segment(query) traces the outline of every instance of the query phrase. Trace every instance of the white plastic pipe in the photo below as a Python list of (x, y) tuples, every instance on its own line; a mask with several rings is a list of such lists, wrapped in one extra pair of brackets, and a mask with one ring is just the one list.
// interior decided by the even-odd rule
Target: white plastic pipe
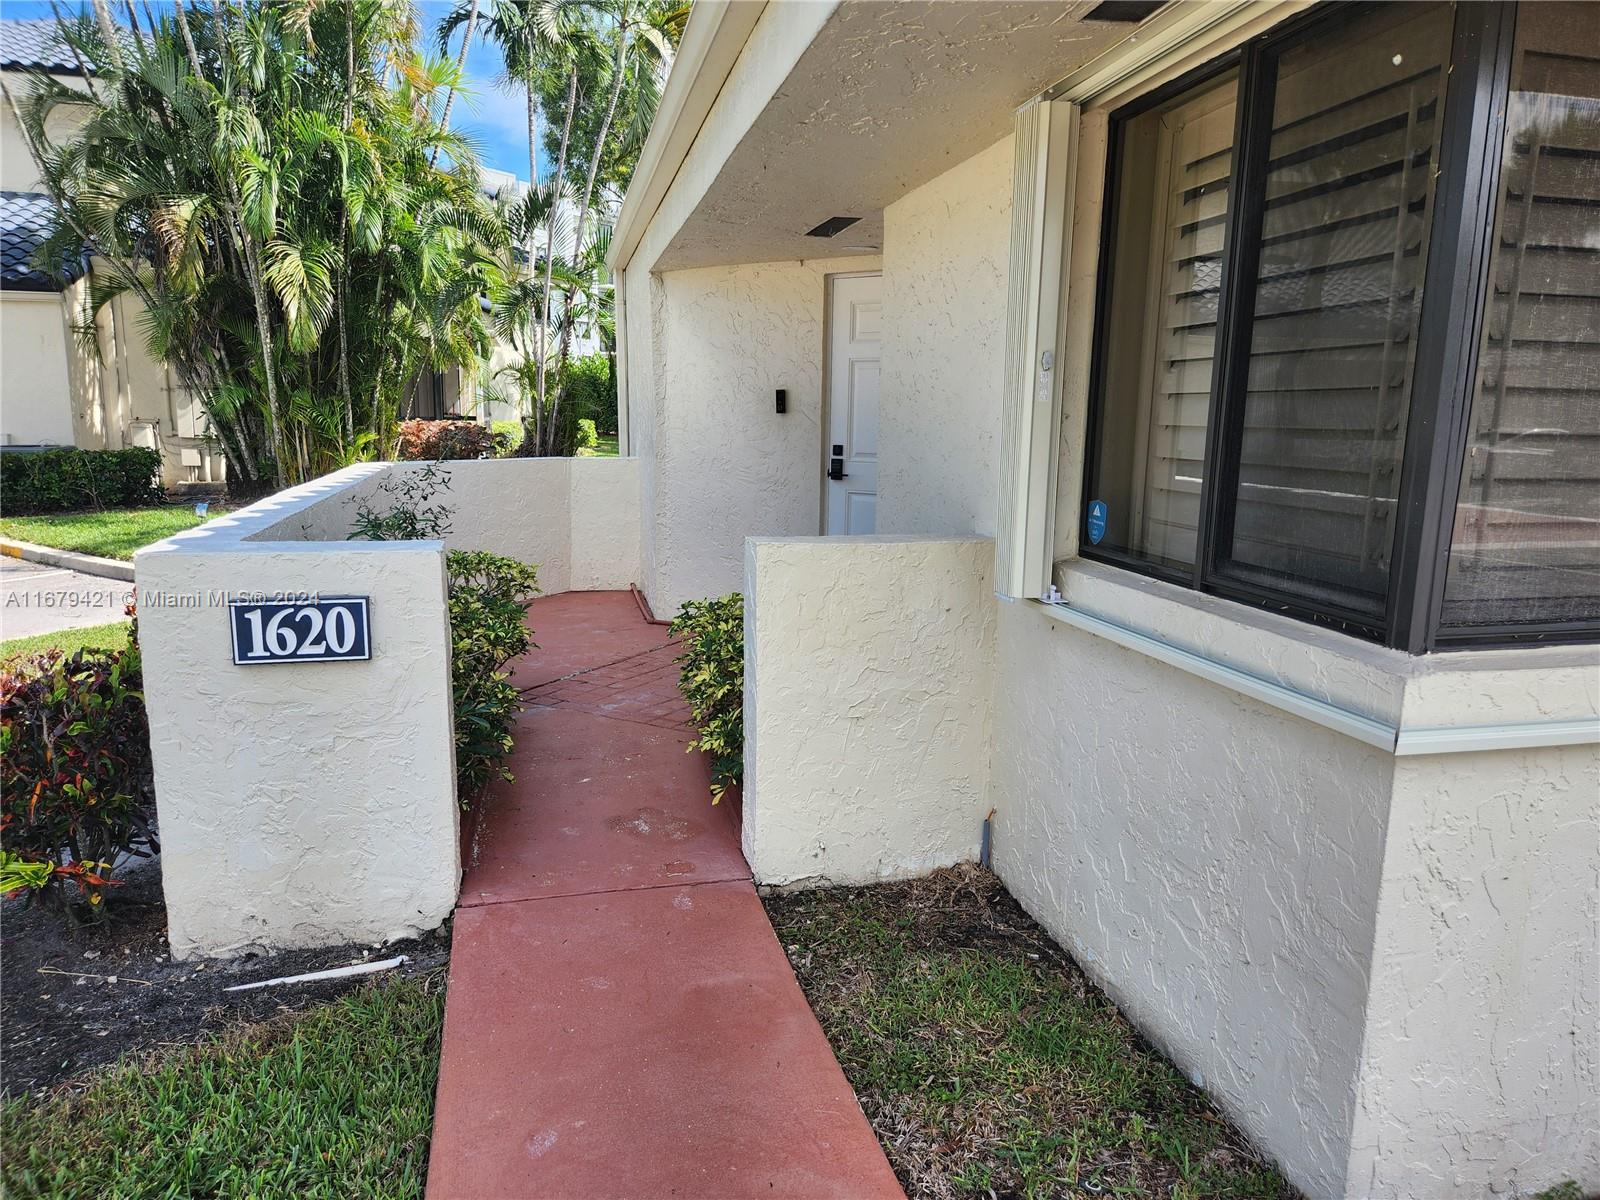
[(390, 969), (409, 961), (408, 956), (401, 955), (390, 959), (313, 972), (232, 986), (224, 989), (227, 993), (288, 984), (327, 980), (368, 974)]

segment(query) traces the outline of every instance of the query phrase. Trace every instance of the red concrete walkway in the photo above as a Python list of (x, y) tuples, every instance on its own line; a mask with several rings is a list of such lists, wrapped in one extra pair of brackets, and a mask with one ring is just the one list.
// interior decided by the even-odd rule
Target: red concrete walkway
[(485, 802), (456, 918), (428, 1189), (431, 1200), (580, 1200), (743, 1197), (862, 1200), (903, 1195), (793, 976), (750, 881), (730, 811), (709, 805), (707, 767), (684, 749), (691, 736), (665, 628), (644, 622), (630, 593), (567, 593), (538, 600), (529, 614), (539, 644), (514, 675), (531, 705), (520, 721), (512, 769), (518, 778)]

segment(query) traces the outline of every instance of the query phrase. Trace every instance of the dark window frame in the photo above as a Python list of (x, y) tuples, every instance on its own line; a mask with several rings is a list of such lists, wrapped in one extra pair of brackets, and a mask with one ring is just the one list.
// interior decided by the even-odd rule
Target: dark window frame
[(1107, 338), (1123, 135), (1127, 121), (1235, 68), (1239, 81), (1214, 361), (1194, 566), (1183, 570), (1091, 544), (1080, 535), (1079, 556), (1418, 654), (1437, 649), (1600, 641), (1600, 622), (1577, 621), (1505, 626), (1443, 626), (1441, 620), (1452, 529), (1466, 444), (1485, 302), (1509, 88), (1517, 5), (1468, 2), (1456, 4), (1439, 149), (1439, 169), (1417, 337), (1417, 354), (1401, 461), (1394, 539), (1382, 620), (1329, 602), (1315, 605), (1218, 561), (1229, 540), (1235, 511), (1255, 280), (1276, 63), (1284, 52), (1376, 7), (1366, 3), (1329, 3), (1310, 10), (1111, 112), (1098, 261), (1080, 533), (1096, 486), (1095, 460), (1103, 421)]

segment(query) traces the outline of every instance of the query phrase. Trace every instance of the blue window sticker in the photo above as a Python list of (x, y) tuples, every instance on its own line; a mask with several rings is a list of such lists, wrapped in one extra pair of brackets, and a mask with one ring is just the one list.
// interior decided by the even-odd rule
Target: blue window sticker
[(1098, 545), (1105, 535), (1106, 529), (1108, 510), (1106, 503), (1097, 499), (1090, 503), (1087, 516), (1087, 532), (1091, 544)]

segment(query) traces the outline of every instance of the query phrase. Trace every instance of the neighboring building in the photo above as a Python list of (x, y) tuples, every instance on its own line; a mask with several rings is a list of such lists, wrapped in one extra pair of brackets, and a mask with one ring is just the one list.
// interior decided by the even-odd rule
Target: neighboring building
[[(1600, 655), (1600, 21), (1585, 3), (1314, 5), (1298, 2), (845, 4), (698, 1), (614, 234), (625, 453), (640, 459), (643, 589), (662, 616), (692, 597), (747, 592), (746, 852), (765, 883), (891, 877), (967, 856), (991, 810), (994, 864), (1013, 893), (1308, 1194), (1319, 1197), (1528, 1195), (1567, 1179), (1600, 1191)], [(948, 612), (985, 661), (958, 654), (934, 686), (906, 682), (926, 631), (872, 635), (918, 605)], [(939, 609), (950, 573), (915, 576), (917, 538), (994, 537), (995, 556), (967, 581), (979, 607)], [(823, 602), (767, 619), (764, 566), (781, 549), (791, 597), (839, 560), (854, 564), (822, 598), (860, 596), (814, 631)], [(879, 764), (908, 763), (907, 778), (960, 744), (959, 837), (934, 837), (941, 787), (900, 788)], [(764, 795), (800, 779), (812, 827), (762, 825)], [(759, 683), (802, 638), (818, 650), (780, 696)], [(792, 713), (809, 678), (818, 725), (777, 731), (763, 704)], [(806, 866), (773, 873), (762, 849), (783, 835), (804, 841)], [(774, 737), (808, 744), (767, 768)], [(869, 866), (831, 869), (848, 844)], [(775, 549), (750, 535), (804, 537)]]
[[(518, 420), (523, 416), (516, 379), (506, 372), (521, 360), (511, 343), (497, 338), (488, 361), (475, 370), (458, 364), (442, 371), (424, 370), (419, 376), (410, 415), (426, 419), (466, 417), (487, 425), (500, 420)], [(490, 198), (510, 198), (525, 195), (530, 185), (510, 172), (480, 167), (480, 190)], [(613, 223), (621, 199), (601, 187), (587, 222), (591, 229)], [(595, 331), (579, 330), (572, 340), (570, 352), (575, 358), (600, 352), (606, 347)], [(564, 211), (569, 226), (576, 223), (576, 211)], [(557, 254), (571, 254), (571, 243), (557, 247)], [(538, 245), (543, 248), (543, 230), (538, 234)]]
[[(56, 445), (108, 450), (140, 445), (161, 451), (163, 482), (169, 487), (222, 482), (226, 460), (211, 436), (204, 410), (168, 366), (150, 358), (139, 330), (139, 300), (123, 294), (102, 308), (95, 318), (97, 353), (87, 351), (73, 330), (82, 317), (93, 261), (64, 264), (65, 283), (35, 268), (34, 251), (48, 233), (52, 208), (9, 103), (0, 116), (0, 441), (9, 453)], [(55, 20), (0, 20), (0, 73), (14, 96), (26, 95), (29, 70), (43, 70), (69, 86), (82, 86), (77, 63), (55, 38)], [(71, 117), (63, 112), (61, 134), (69, 132)]]

